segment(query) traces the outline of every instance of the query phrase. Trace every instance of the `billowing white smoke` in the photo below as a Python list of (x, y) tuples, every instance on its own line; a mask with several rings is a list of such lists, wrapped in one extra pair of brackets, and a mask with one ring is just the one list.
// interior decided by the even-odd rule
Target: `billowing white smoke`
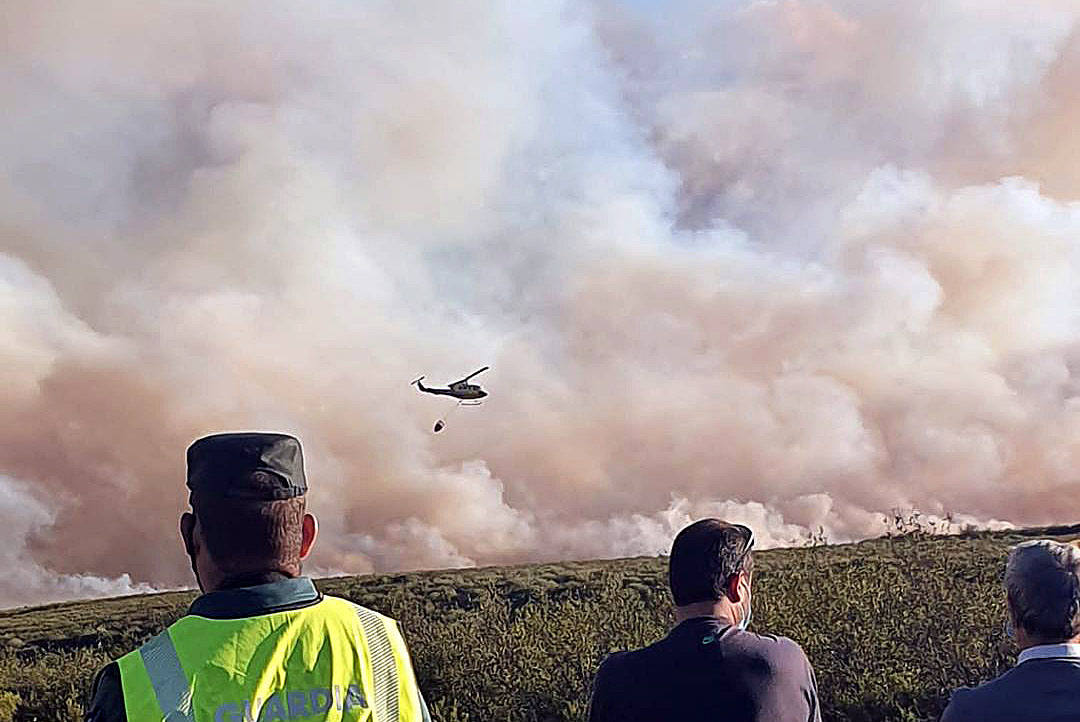
[[(909, 507), (983, 523), (1051, 523), (1080, 517), (1080, 135), (1080, 9), (1073, 1), (900, 3), (858, 0), (485, 3), (196, 2), (1, 9), (0, 91), (6, 101), (0, 124), (0, 521), (11, 557), (0, 604), (191, 583), (174, 525), (185, 500), (183, 450), (195, 436), (226, 429), (280, 429), (302, 436), (322, 536), (312, 568), (329, 572), (659, 553), (686, 521), (711, 514), (754, 525), (763, 546), (799, 543), (820, 528), (839, 541), (884, 532), (880, 512)], [(438, 437), (430, 425), (451, 407), (407, 386), (417, 374), (449, 381), (488, 363), (486, 406), (458, 410)]]
[(4, 602), (9, 605), (38, 602), (44, 599), (77, 598), (95, 596), (155, 592), (153, 587), (144, 583), (133, 583), (128, 573), (115, 578), (104, 578), (88, 574), (59, 574), (36, 563), (28, 546), (29, 538), (45, 529), (55, 521), (49, 509), (27, 492), (23, 485), (0, 475), (0, 511), (5, 522), (0, 528), (0, 560), (9, 575), (4, 587)]

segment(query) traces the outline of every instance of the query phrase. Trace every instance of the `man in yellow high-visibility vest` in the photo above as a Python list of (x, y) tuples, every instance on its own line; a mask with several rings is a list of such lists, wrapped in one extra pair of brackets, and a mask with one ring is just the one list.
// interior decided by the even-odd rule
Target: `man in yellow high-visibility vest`
[(415, 678), (406, 645), (395, 621), (346, 600), (321, 595), (310, 579), (301, 575), (301, 561), (308, 556), (317, 534), (317, 522), (305, 508), (306, 483), (300, 441), (289, 435), (264, 433), (229, 433), (205, 437), (192, 444), (187, 451), (187, 482), (192, 510), (182, 515), (179, 528), (201, 592), (185, 616), (138, 649), (105, 667), (97, 677), (87, 722), (284, 722), (291, 719), (318, 722), (428, 722), (428, 712)]

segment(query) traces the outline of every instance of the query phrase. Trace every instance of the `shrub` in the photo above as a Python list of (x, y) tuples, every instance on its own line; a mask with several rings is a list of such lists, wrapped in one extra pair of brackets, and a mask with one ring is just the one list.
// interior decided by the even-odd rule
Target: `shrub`
[(14, 722), (16, 711), (20, 701), (19, 696), (12, 692), (4, 691), (0, 691), (0, 722)]

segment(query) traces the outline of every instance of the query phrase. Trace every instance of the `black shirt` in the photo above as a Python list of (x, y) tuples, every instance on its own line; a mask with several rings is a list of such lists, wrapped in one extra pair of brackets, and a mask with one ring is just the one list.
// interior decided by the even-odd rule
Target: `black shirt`
[[(279, 579), (252, 586), (235, 586), (202, 595), (194, 600), (187, 613), (213, 619), (237, 619), (298, 609), (318, 603), (323, 598), (308, 577), (289, 578), (278, 574)], [(87, 722), (127, 722), (126, 714), (118, 664), (114, 661), (100, 671), (94, 683), (92, 702), (85, 718)], [(234, 584), (241, 583), (258, 580), (234, 580)]]
[(683, 621), (662, 640), (638, 650), (613, 654), (602, 663), (596, 677), (590, 709), (589, 722), (624, 722), (670, 720), (685, 722), (821, 722), (814, 672), (802, 649), (790, 639), (743, 631), (716, 617), (699, 617)]

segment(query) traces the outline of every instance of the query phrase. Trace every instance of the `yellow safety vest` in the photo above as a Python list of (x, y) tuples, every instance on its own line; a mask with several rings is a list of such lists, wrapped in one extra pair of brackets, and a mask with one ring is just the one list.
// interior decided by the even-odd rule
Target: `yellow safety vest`
[(193, 615), (185, 616), (138, 649), (118, 660), (128, 722), (287, 722), (294, 719), (315, 722), (420, 722), (427, 717), (405, 643), (394, 620), (343, 599), (327, 597), (309, 607), (239, 619), (212, 619)]

